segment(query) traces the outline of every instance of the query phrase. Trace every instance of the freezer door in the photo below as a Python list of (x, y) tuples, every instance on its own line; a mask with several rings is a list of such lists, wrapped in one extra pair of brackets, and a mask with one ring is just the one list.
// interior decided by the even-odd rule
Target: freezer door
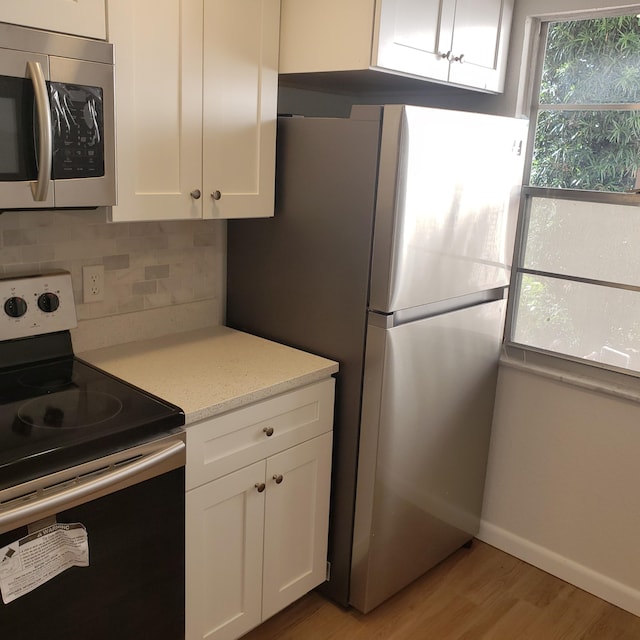
[(502, 117), (429, 108), (393, 105), (384, 107), (384, 113), (372, 268), (371, 309), (390, 312), (431, 303), (508, 284), (523, 165), (522, 152), (526, 134), (526, 121)]
[(505, 300), (499, 300), (388, 329), (369, 325), (366, 350), (363, 406), (358, 473), (350, 603), (363, 612), (369, 611), (415, 579), (474, 537), (479, 527), (505, 305)]

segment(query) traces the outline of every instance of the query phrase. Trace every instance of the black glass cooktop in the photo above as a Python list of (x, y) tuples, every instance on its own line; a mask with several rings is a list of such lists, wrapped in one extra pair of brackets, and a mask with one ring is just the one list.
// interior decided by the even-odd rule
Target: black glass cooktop
[(181, 409), (106, 373), (68, 354), (54, 359), (26, 364), (16, 364), (0, 369), (0, 489), (139, 444), (184, 425), (184, 415)]

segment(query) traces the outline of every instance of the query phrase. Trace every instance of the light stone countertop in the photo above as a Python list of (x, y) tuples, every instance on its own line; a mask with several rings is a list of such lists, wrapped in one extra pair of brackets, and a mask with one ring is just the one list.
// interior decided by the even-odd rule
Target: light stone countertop
[(213, 327), (77, 353), (78, 357), (149, 392), (182, 408), (188, 424), (321, 380), (338, 371), (338, 364), (330, 360), (222, 326)]

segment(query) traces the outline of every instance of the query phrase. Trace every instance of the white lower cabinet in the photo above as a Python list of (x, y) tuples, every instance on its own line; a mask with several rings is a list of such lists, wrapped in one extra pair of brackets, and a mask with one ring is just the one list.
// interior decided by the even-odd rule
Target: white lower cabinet
[(327, 545), (332, 438), (332, 433), (327, 433), (266, 460), (266, 473), (263, 578), (262, 620), (267, 619), (321, 583), (326, 579)]
[(261, 622), (262, 582), (262, 567), (265, 499), (254, 487), (256, 481), (264, 482), (265, 465), (262, 461), (187, 493), (186, 506), (186, 639), (205, 638), (229, 639), (238, 637)]
[[(186, 570), (186, 640), (204, 639), (231, 640), (238, 638), (324, 581), (326, 570), (332, 438), (333, 398), (333, 378), (257, 403), (187, 429)], [(253, 456), (259, 459), (228, 473), (227, 458), (244, 461)], [(221, 448), (227, 455), (218, 455)]]

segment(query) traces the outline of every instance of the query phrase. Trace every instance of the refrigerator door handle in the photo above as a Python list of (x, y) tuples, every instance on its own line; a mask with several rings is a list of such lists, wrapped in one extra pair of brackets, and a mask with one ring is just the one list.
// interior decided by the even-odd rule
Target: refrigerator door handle
[(437, 316), (486, 303), (506, 299), (508, 286), (502, 286), (470, 294), (389, 313), (383, 313), (371, 309), (368, 315), (368, 324), (379, 328), (388, 329), (419, 320)]

